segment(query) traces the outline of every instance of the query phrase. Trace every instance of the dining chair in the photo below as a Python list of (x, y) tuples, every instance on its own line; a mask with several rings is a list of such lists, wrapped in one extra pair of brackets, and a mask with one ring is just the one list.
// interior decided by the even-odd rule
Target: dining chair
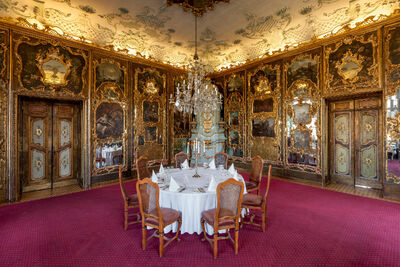
[[(246, 194), (243, 196), (242, 207), (246, 209), (246, 213), (245, 218), (242, 219), (242, 223), (247, 224), (251, 224), (257, 226), (261, 226), (263, 232), (265, 232), (266, 227), (267, 215), (267, 198), (270, 186), (271, 178), (271, 164), (268, 169), (267, 187), (264, 196), (252, 194)], [(261, 217), (261, 224), (254, 222), (254, 218), (257, 216)], [(261, 211), (261, 214), (254, 212), (255, 209)], [(250, 215), (250, 220), (244, 220)]]
[(176, 168), (180, 168), (182, 163), (186, 160), (188, 160), (189, 162), (188, 155), (188, 154), (182, 151), (176, 154), (175, 155), (175, 166)]
[(144, 178), (148, 178), (152, 176), (151, 175), (149, 168), (148, 170), (148, 158), (144, 156), (141, 156), (136, 162), (137, 175), (139, 180)]
[[(128, 212), (129, 209), (139, 209), (139, 205), (138, 198), (137, 194), (127, 195), (125, 187), (122, 178), (122, 166), (119, 166), (119, 182), (122, 195), (124, 203), (124, 229), (127, 230), (128, 226), (128, 225), (133, 224), (139, 223), (140, 221), (140, 210), (136, 213), (130, 214)], [(137, 217), (135, 221), (130, 222), (129, 223), (127, 218), (131, 216), (135, 216)]]
[[(159, 254), (162, 258), (164, 251), (164, 249), (174, 240), (180, 241), (179, 236), (180, 228), (182, 223), (181, 216), (181, 212), (170, 208), (160, 208), (159, 203), (159, 188), (158, 184), (154, 183), (148, 178), (141, 179), (136, 184), (142, 221), (142, 249), (145, 250), (147, 242), (154, 237), (159, 237)], [(164, 236), (164, 228), (174, 222), (178, 222), (178, 228), (176, 234), (173, 238), (168, 238)], [(147, 227), (151, 227), (155, 230), (151, 236), (147, 239)], [(164, 246), (164, 240), (167, 241)]]
[[(201, 222), (204, 236), (202, 240), (203, 241), (207, 240), (213, 249), (214, 260), (217, 256), (218, 251), (217, 244), (218, 240), (225, 239), (229, 239), (234, 245), (235, 254), (239, 253), (238, 252), (239, 224), (239, 220), (241, 212), (241, 206), (244, 188), (243, 183), (232, 178), (229, 179), (221, 183), (217, 186), (217, 208), (208, 210), (202, 212)], [(206, 223), (213, 227), (213, 238), (208, 237), (205, 227), (205, 223)], [(230, 229), (234, 229), (234, 238), (233, 240), (229, 232)], [(219, 235), (219, 230), (226, 230), (225, 235)]]
[(257, 191), (257, 195), (259, 194), (262, 174), (264, 162), (262, 158), (258, 155), (252, 158), (252, 167), (250, 175), (250, 180), (246, 182), (246, 189), (248, 193), (250, 192)]
[(228, 157), (227, 153), (221, 152), (219, 152), (214, 155), (215, 165), (217, 168), (219, 165), (223, 165), (225, 169), (227, 169), (228, 163)]

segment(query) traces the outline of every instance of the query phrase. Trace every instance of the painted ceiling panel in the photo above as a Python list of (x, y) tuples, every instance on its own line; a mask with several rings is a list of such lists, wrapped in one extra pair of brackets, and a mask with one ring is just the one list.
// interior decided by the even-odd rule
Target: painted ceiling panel
[[(339, 29), (346, 25), (362, 21), (371, 16), (389, 15), (399, 8), (399, 0), (245, 0), (230, 0), (230, 3), (217, 3), (213, 11), (209, 11), (198, 19), (199, 43), (199, 57), (209, 66), (210, 70), (218, 70), (225, 66), (243, 63), (247, 60), (255, 59), (273, 51), (276, 51), (286, 46), (308, 42), (314, 37), (323, 36)], [(135, 54), (176, 65), (186, 65), (193, 56), (194, 50), (194, 15), (190, 12), (185, 12), (181, 6), (167, 6), (165, 0), (51, 0), (0, 0), (0, 17), (17, 20), (23, 18), (32, 23), (55, 26), (67, 34), (78, 37), (82, 37), (91, 42), (102, 46), (111, 45), (117, 48), (128, 50), (130, 54)]]

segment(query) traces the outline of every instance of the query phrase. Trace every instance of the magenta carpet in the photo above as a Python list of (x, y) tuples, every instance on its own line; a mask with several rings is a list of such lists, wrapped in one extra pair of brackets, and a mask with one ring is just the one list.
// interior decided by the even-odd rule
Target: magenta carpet
[[(400, 266), (400, 204), (393, 203), (329, 191), (278, 180), (272, 180), (269, 202), (269, 218), (266, 232), (262, 234), (261, 229), (246, 225), (240, 231), (239, 255), (235, 255), (231, 244), (225, 240), (219, 242), (219, 254), (217, 259), (213, 261), (211, 247), (197, 235), (181, 235), (181, 243), (173, 242), (165, 250), (165, 255), (161, 260), (158, 255), (158, 240), (153, 239), (145, 252), (141, 248), (141, 231), (139, 225), (132, 225), (127, 231), (123, 231), (122, 201), (118, 185), (46, 199), (0, 207), (0, 266), (186, 266), (208, 266), (212, 265), (233, 266)], [(135, 183), (130, 183), (129, 187), (132, 191)]]

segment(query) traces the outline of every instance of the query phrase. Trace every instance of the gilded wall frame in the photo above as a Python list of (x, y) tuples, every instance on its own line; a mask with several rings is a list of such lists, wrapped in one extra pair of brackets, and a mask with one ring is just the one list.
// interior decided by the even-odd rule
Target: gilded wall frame
[(370, 33), (359, 35), (353, 35), (347, 36), (335, 43), (331, 44), (325, 46), (324, 62), (325, 67), (324, 71), (325, 83), (324, 96), (332, 96), (380, 90), (379, 66), (378, 51), (378, 33), (375, 31)]
[[(119, 166), (120, 164), (109, 166), (102, 166), (102, 156), (99, 163), (97, 159), (97, 148), (111, 146), (111, 144), (115, 144), (122, 143), (122, 162), (123, 170), (126, 171), (127, 169), (128, 156), (127, 131), (128, 108), (129, 104), (127, 99), (128, 77), (128, 66), (127, 62), (101, 56), (96, 56), (93, 60), (92, 68), (93, 78), (93, 91), (91, 99), (92, 129), (91, 133), (92, 149), (91, 153), (92, 157), (91, 162), (92, 175), (100, 175), (107, 174), (118, 171)], [(118, 137), (110, 135), (105, 137), (99, 136), (97, 126), (98, 122), (97, 117), (98, 108), (103, 104), (118, 105), (122, 108), (123, 116), (123, 121), (122, 134)], [(102, 71), (104, 73), (98, 78), (99, 68), (107, 65), (119, 70), (122, 77), (114, 78), (112, 74), (116, 75), (115, 70), (108, 70), (111, 74), (107, 74), (107, 69)], [(122, 79), (122, 83), (115, 80), (117, 79)], [(96, 165), (100, 163), (100, 167)]]
[[(141, 156), (144, 155), (148, 157), (150, 161), (154, 162), (165, 161), (167, 157), (166, 151), (167, 135), (166, 112), (167, 114), (166, 99), (167, 90), (166, 83), (166, 74), (156, 69), (150, 68), (135, 68), (134, 115), (134, 126), (135, 124), (134, 135), (135, 160)], [(144, 122), (143, 102), (158, 102), (158, 122)], [(156, 127), (156, 136), (155, 140), (149, 140), (146, 136), (146, 130), (148, 134), (150, 130), (155, 129), (152, 127)]]
[[(77, 48), (64, 45), (63, 43), (56, 39), (39, 39), (25, 35), (17, 34), (13, 34), (13, 54), (15, 63), (13, 67), (13, 90), (19, 94), (30, 95), (38, 95), (46, 97), (62, 97), (66, 96), (71, 97), (78, 97), (82, 98), (86, 95), (88, 84), (88, 74), (89, 66), (88, 62), (89, 58), (89, 54), (87, 51)], [(40, 62), (45, 63), (53, 55), (58, 55), (61, 64), (65, 64), (68, 72), (64, 74), (66, 79), (65, 83), (57, 84), (44, 83), (43, 71)], [(23, 71), (24, 66), (23, 60), (19, 52), (19, 47), (24, 44), (33, 49), (40, 46), (43, 48), (44, 54), (39, 54), (39, 51), (35, 56), (35, 62), (29, 62), (29, 66), (37, 69), (36, 73), (31, 73), (30, 80), (40, 80), (41, 83), (36, 84), (29, 88), (25, 87), (21, 76)], [(78, 65), (74, 66), (70, 60), (64, 58), (64, 55), (69, 55), (73, 57), (81, 58), (82, 65)], [(79, 88), (79, 92), (74, 92), (71, 88)], [(72, 71), (71, 67), (78, 68)], [(80, 71), (82, 73), (76, 73), (76, 71)], [(67, 85), (71, 83), (71, 87)]]
[(8, 81), (7, 74), (8, 76), (9, 40), (9, 34), (8, 30), (0, 29), (0, 126), (0, 190), (0, 202), (6, 198), (6, 184), (8, 181), (7, 176), (8, 178), (7, 155), (7, 141), (8, 133), (7, 135), (8, 115)]
[(385, 84), (385, 102), (384, 117), (385, 115), (384, 125), (385, 132), (384, 137), (385, 147), (384, 151), (385, 155), (385, 180), (384, 178), (385, 183), (389, 183), (400, 184), (400, 174), (398, 175), (389, 169), (389, 159), (393, 165), (397, 161), (392, 159), (397, 150), (392, 147), (399, 147), (400, 139), (400, 112), (397, 110), (400, 103), (400, 61), (398, 57), (398, 47), (400, 44), (400, 24), (398, 23), (384, 28), (384, 33), (383, 37), (384, 43)]
[[(246, 137), (244, 129), (245, 129), (245, 72), (237, 72), (225, 77), (224, 83), (224, 87), (226, 92), (226, 96), (224, 100), (224, 119), (226, 123), (227, 127), (226, 134), (226, 149), (229, 156), (233, 158), (244, 158), (245, 154), (245, 148), (244, 141)], [(238, 123), (233, 124), (230, 120), (231, 114), (238, 112)]]
[[(320, 76), (321, 66), (320, 62), (321, 54), (319, 50), (311, 52), (298, 55), (286, 61), (284, 65), (285, 81), (284, 114), (285, 119), (284, 128), (285, 164), (288, 168), (304, 171), (314, 172), (320, 174), (321, 172), (321, 159), (320, 154), (321, 146), (320, 111), (321, 107), (320, 100), (321, 95), (320, 90)], [(294, 122), (296, 107), (300, 106), (308, 106), (308, 113), (303, 116), (309, 116), (307, 120)], [(298, 72), (298, 77), (294, 74), (294, 78), (287, 77)], [(300, 134), (303, 134), (300, 140)]]
[[(247, 154), (249, 157), (253, 157), (257, 155), (261, 156), (265, 161), (271, 164), (281, 166), (283, 165), (281, 158), (281, 129), (282, 125), (280, 117), (281, 99), (281, 63), (266, 64), (260, 65), (247, 73), (247, 125), (248, 139)], [(274, 136), (253, 136), (254, 126), (254, 120), (259, 120), (263, 121), (267, 120), (272, 121), (274, 118)], [(255, 105), (256, 100), (259, 103), (265, 103), (269, 104), (272, 100), (272, 107), (265, 108), (260, 110), (256, 110)]]

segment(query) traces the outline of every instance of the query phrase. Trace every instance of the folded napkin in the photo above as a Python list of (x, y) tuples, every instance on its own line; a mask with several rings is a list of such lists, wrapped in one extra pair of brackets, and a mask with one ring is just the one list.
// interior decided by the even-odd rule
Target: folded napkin
[(236, 171), (234, 167), (234, 166), (233, 162), (228, 171), (233, 175), (234, 175), (235, 171)]
[(233, 174), (233, 178), (238, 181), (240, 181), (239, 176), (238, 178), (238, 173), (235, 169), (235, 173)]
[(209, 185), (207, 189), (208, 192), (216, 192), (217, 184), (215, 180), (214, 176), (211, 176), (211, 180)]
[(162, 162), (159, 169), (159, 173), (162, 174), (164, 173), (164, 168)]
[(181, 168), (184, 169), (188, 169), (189, 167), (189, 165), (187, 159), (181, 164)]
[(154, 170), (152, 172), (151, 181), (155, 183), (158, 183), (158, 178), (155, 173)]
[(178, 183), (174, 180), (175, 179), (171, 177), (169, 188), (169, 191), (176, 192), (178, 191), (179, 187)]
[(213, 158), (212, 160), (209, 164), (209, 168), (212, 169), (216, 169), (215, 161)]

